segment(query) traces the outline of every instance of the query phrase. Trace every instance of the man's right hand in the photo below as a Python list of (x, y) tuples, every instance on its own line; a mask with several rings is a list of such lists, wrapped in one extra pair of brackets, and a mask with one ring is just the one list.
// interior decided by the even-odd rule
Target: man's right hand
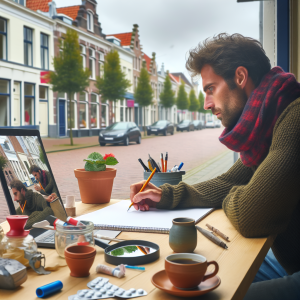
[(130, 200), (135, 204), (133, 205), (136, 210), (147, 211), (149, 210), (149, 207), (156, 207), (156, 205), (161, 199), (162, 194), (162, 190), (151, 183), (149, 182), (143, 192), (139, 192), (145, 182), (145, 180), (131, 185), (130, 188)]

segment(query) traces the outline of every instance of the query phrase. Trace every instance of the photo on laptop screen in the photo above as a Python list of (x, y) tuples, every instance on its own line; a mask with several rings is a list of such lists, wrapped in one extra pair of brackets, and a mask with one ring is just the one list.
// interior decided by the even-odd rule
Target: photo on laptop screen
[(34, 223), (44, 220), (48, 215), (54, 215), (58, 218), (65, 219), (66, 215), (62, 202), (59, 198), (59, 194), (53, 176), (51, 172), (44, 152), (39, 140), (38, 136), (22, 136), (0, 135), (0, 158), (5, 164), (3, 170), (3, 174), (5, 179), (4, 183), (2, 177), (2, 186), (6, 184), (10, 195), (6, 195), (6, 201), (2, 194), (0, 198), (1, 205), (0, 210), (0, 222), (4, 221), (6, 216), (10, 214), (9, 209), (2, 204), (3, 200), (7, 202), (13, 203), (16, 215), (28, 215), (29, 217), (24, 229), (30, 229)]

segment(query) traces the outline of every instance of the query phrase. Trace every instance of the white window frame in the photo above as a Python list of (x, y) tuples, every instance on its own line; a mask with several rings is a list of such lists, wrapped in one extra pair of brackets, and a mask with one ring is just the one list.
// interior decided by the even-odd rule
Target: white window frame
[(83, 58), (83, 67), (85, 70), (86, 66), (86, 46), (82, 44), (80, 44), (80, 47), (81, 55)]
[(80, 130), (84, 130), (89, 129), (88, 113), (88, 102), (84, 101), (79, 101), (79, 115), (80, 113), (80, 105), (83, 104), (85, 105), (85, 116), (86, 126), (85, 128), (81, 127), (80, 128), (80, 124), (79, 123), (79, 128)]
[[(94, 79), (96, 78), (95, 71), (95, 60), (96, 62), (95, 53), (95, 49), (91, 48), (89, 48), (89, 68), (91, 72), (90, 79)], [(90, 61), (92, 61), (92, 71), (90, 68)], [(90, 53), (90, 49), (91, 50), (93, 55), (91, 57)]]
[(98, 63), (99, 77), (102, 78), (104, 74), (104, 53), (100, 51), (98, 51), (99, 58)]
[[(123, 100), (119, 100), (120, 116), (120, 122), (125, 122), (127, 121), (126, 114), (126, 106), (127, 108), (126, 102), (127, 104), (126, 100), (127, 101), (126, 99), (121, 99)], [(121, 120), (121, 110), (123, 110), (123, 120)]]
[(131, 69), (127, 69), (128, 73), (128, 79), (130, 82), (131, 84), (132, 82), (132, 70)]
[[(94, 15), (92, 11), (91, 10), (87, 10), (87, 30), (93, 32), (94, 32)], [(90, 19), (90, 25), (89, 22), (89, 17)]]
[[(71, 129), (76, 130), (78, 129), (77, 111), (77, 96), (75, 92), (74, 97), (75, 98), (71, 100), (71, 101), (75, 103), (74, 108), (74, 128)], [(67, 104), (66, 109), (66, 133), (68, 129), (69, 131), (68, 122), (68, 104), (70, 100), (68, 98), (67, 100), (68, 95), (66, 95), (66, 106)]]
[(95, 105), (97, 106), (97, 112), (96, 110), (97, 116), (97, 122), (96, 127), (93, 128), (100, 128), (100, 124), (99, 109), (99, 95), (95, 93), (91, 93), (91, 95), (95, 95), (96, 97), (96, 102), (89, 101), (91, 102), (91, 109), (92, 111), (92, 106)]

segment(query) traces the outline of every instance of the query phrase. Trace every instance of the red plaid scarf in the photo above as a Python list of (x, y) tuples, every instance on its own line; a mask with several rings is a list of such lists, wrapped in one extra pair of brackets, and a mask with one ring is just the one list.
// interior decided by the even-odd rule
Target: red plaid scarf
[(300, 96), (300, 83), (297, 82), (293, 74), (284, 72), (280, 67), (274, 67), (265, 75), (260, 84), (251, 94), (247, 102), (240, 118), (235, 126), (232, 130), (225, 129), (219, 138), (220, 142), (235, 152), (240, 152), (240, 156), (243, 164), (249, 167), (257, 166), (264, 160), (268, 153), (272, 140), (273, 129), (278, 118), (288, 105)]

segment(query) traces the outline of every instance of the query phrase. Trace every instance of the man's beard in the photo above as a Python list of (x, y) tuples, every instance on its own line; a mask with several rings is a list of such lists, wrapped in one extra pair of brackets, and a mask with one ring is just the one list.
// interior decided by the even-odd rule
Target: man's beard
[(23, 206), (26, 200), (25, 196), (24, 195), (20, 193), (20, 199), (16, 201), (19, 203), (19, 204)]
[[(230, 130), (236, 125), (240, 117), (241, 116), (245, 106), (248, 99), (246, 93), (242, 90), (238, 88), (233, 89), (235, 90), (230, 90), (230, 93), (229, 93), (225, 96), (224, 103), (232, 103), (232, 100), (235, 99), (235, 105), (232, 107), (227, 106), (229, 105), (225, 105), (222, 111), (220, 111), (220, 112), (222, 116), (220, 119), (224, 127)], [(217, 108), (214, 110), (218, 112)]]

